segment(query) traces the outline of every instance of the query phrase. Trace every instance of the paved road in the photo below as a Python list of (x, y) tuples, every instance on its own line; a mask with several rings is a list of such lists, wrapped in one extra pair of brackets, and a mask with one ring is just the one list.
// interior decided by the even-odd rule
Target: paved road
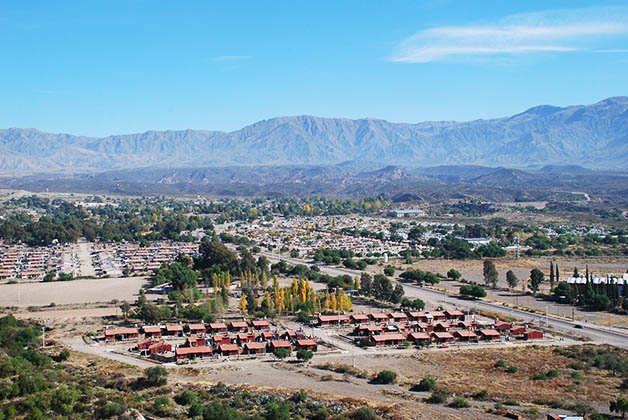
[[(394, 283), (403, 285), (406, 297), (417, 298), (433, 302), (442, 302), (444, 307), (472, 308), (497, 313), (517, 319), (525, 323), (534, 323), (538, 324), (545, 321), (545, 315), (538, 314), (505, 307), (500, 304), (481, 301), (469, 301), (455, 295), (405, 283), (400, 283), (393, 280)], [(618, 331), (590, 324), (581, 324), (549, 316), (547, 317), (548, 325), (554, 329), (571, 333), (575, 333), (588, 338), (597, 343), (605, 343), (628, 349), (628, 335)], [(272, 260), (283, 260), (292, 264), (314, 265), (312, 263), (304, 260), (261, 251), (261, 254)], [(334, 276), (347, 274), (352, 276), (361, 275), (360, 271), (324, 266), (319, 266), (321, 271)], [(583, 329), (575, 329), (576, 324), (581, 325)]]

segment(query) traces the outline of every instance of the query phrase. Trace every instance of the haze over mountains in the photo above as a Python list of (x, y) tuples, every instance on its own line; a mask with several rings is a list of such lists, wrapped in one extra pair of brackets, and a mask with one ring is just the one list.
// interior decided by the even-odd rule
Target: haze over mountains
[(41, 173), (97, 173), (114, 170), (130, 170), (144, 168), (198, 168), (240, 166), (321, 165), (371, 166), (375, 162), (375, 169), (393, 165), (412, 168), (442, 165), (473, 165), (519, 167), (574, 164), (599, 169), (628, 169), (628, 97), (612, 97), (592, 105), (567, 107), (539, 106), (510, 117), (462, 122), (393, 123), (369, 118), (356, 120), (303, 116), (275, 118), (259, 122), (230, 133), (203, 130), (159, 131), (99, 138), (47, 133), (32, 129), (0, 129), (0, 174), (11, 176)]

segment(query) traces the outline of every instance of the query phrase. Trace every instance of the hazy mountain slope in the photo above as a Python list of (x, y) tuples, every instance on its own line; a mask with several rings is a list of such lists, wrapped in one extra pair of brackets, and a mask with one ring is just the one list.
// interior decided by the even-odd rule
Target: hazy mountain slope
[(98, 172), (107, 170), (158, 167), (195, 167), (265, 165), (333, 165), (345, 162), (376, 162), (380, 165), (401, 165), (409, 167), (444, 165), (479, 165), (517, 167), (552, 164), (574, 164), (600, 168), (628, 168), (628, 97), (613, 97), (592, 105), (566, 107), (538, 106), (508, 118), (462, 122), (427, 122), (415, 124), (395, 123), (372, 119), (353, 120), (304, 116), (275, 118), (259, 122), (230, 133), (198, 130), (166, 131), (96, 138), (44, 133), (34, 129), (14, 129), (0, 130), (0, 171), (5, 174), (17, 172), (54, 172), (61, 171)]

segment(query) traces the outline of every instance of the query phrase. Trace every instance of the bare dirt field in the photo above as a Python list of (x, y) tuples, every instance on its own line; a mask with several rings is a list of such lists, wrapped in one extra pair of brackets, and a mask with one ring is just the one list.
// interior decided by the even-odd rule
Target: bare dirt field
[(147, 282), (146, 277), (130, 277), (122, 278), (86, 279), (63, 282), (36, 282), (9, 284), (0, 284), (0, 306), (11, 307), (46, 306), (52, 303), (59, 305), (100, 302), (108, 302), (114, 299), (133, 301), (137, 296), (139, 289), (146, 286)]

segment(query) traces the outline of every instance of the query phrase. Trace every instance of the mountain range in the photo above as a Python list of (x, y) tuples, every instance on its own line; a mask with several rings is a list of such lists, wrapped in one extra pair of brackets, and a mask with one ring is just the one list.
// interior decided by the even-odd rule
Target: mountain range
[[(0, 174), (8, 176), (49, 173), (93, 174), (109, 171), (227, 167), (237, 168), (260, 166), (312, 165), (339, 168), (379, 169), (392, 165), (410, 168), (429, 167), (440, 165), (474, 165), (515, 168), (538, 167), (546, 165), (576, 165), (599, 169), (628, 169), (628, 97), (612, 97), (594, 104), (564, 107), (538, 106), (511, 117), (465, 122), (446, 122), (396, 123), (375, 119), (359, 119), (321, 118), (309, 116), (282, 117), (261, 121), (233, 132), (194, 130), (170, 131), (150, 131), (140, 134), (118, 135), (101, 138), (47, 133), (32, 129), (9, 128), (0, 130)], [(385, 176), (404, 177), (403, 171), (393, 172)]]

